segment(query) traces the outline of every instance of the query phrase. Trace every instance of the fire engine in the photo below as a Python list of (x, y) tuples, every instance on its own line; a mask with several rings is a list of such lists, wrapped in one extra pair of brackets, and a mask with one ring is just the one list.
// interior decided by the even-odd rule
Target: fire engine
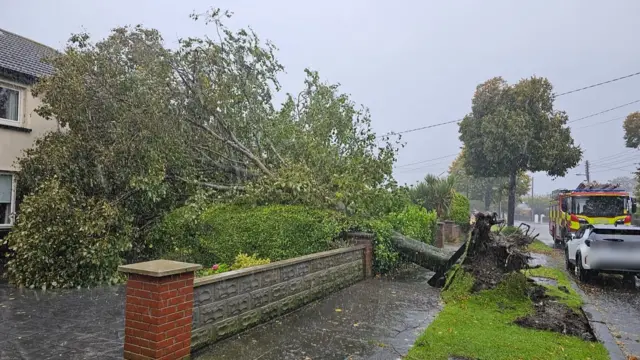
[(552, 192), (549, 214), (549, 231), (556, 244), (564, 244), (565, 240), (580, 229), (582, 225), (593, 224), (631, 225), (631, 214), (636, 212), (636, 205), (635, 201), (626, 190), (622, 189), (616, 184), (581, 183), (575, 190), (559, 189)]

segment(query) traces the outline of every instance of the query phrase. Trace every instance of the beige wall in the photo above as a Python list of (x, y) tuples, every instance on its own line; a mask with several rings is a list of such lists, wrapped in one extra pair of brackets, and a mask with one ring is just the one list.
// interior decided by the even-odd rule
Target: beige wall
[[(32, 146), (36, 138), (41, 136), (46, 132), (59, 129), (57, 123), (53, 120), (47, 120), (36, 114), (34, 110), (40, 105), (41, 100), (32, 96), (30, 87), (5, 80), (0, 77), (0, 86), (4, 85), (21, 90), (21, 105), (20, 122), (15, 126), (31, 129), (31, 132), (18, 131), (21, 129), (9, 129), (5, 127), (0, 127), (0, 171), (17, 171), (15, 160), (22, 155), (22, 151)], [(1, 123), (6, 125), (6, 122)]]

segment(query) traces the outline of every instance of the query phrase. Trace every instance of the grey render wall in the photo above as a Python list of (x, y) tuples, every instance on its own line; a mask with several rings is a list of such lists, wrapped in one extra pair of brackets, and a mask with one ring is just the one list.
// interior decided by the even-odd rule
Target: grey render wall
[(310, 302), (363, 279), (365, 275), (365, 245), (351, 247), (324, 252), (273, 263), (229, 272), (196, 279), (194, 283), (194, 303), (192, 333), (192, 351), (196, 351), (207, 345), (294, 310)]

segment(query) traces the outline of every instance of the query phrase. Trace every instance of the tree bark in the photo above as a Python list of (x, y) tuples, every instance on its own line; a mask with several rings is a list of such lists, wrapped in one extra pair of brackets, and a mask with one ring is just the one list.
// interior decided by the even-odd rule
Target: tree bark
[(515, 209), (516, 191), (516, 187), (517, 173), (513, 170), (509, 177), (508, 198), (508, 202), (507, 225), (512, 227), (514, 224)]
[(485, 187), (484, 198), (484, 211), (489, 211), (493, 200), (493, 184), (490, 184)]
[(452, 255), (438, 248), (410, 238), (408, 238), (396, 232), (392, 237), (392, 240), (398, 251), (406, 257), (412, 262), (418, 265), (433, 271), (436, 271), (446, 264), (451, 256)]

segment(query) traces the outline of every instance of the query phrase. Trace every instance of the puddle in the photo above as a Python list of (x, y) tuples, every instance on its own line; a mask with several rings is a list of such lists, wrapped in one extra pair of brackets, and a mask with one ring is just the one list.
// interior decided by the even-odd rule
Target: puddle
[(548, 265), (548, 259), (546, 255), (540, 254), (532, 253), (530, 254), (531, 258), (529, 261), (529, 266), (533, 267), (536, 266), (544, 266)]
[(558, 286), (558, 284), (557, 280), (548, 278), (540, 277), (530, 277), (532, 276), (528, 277), (533, 280), (536, 284), (541, 285), (554, 286)]

